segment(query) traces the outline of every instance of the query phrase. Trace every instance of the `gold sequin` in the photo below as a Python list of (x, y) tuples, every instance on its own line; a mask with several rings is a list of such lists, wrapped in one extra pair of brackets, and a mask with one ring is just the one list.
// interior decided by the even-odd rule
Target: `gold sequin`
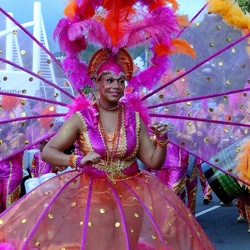
[(54, 217), (53, 214), (48, 214), (48, 217), (51, 219)]
[(116, 228), (120, 227), (120, 223), (118, 222), (116, 222), (115, 225)]
[(136, 212), (134, 215), (137, 219), (139, 216)]
[(36, 242), (36, 246), (39, 247), (40, 247), (40, 242)]
[(154, 239), (155, 241), (156, 237), (155, 235), (150, 236), (153, 238), (151, 239)]
[(0, 219), (0, 225), (2, 225), (4, 223), (2, 219)]
[(25, 220), (24, 218), (22, 221), (23, 224), (27, 222), (26, 218)]
[(91, 227), (92, 227), (92, 222), (88, 222), (88, 226)]
[(81, 226), (84, 224), (82, 220), (79, 224)]
[(105, 213), (105, 209), (103, 208), (101, 208), (100, 211), (101, 214), (104, 214)]

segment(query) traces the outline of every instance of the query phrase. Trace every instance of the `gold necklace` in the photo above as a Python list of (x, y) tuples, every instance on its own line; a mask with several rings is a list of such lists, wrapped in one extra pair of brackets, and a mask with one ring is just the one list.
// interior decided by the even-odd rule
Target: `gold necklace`
[(107, 133), (103, 125), (103, 122), (100, 114), (99, 128), (104, 145), (105, 149), (106, 157), (105, 165), (104, 168), (107, 173), (108, 177), (113, 181), (114, 181), (114, 175), (117, 171), (117, 167), (113, 162), (114, 159), (117, 154), (117, 152), (119, 144), (120, 135), (122, 120), (122, 110), (121, 107), (118, 111), (117, 119), (116, 124), (115, 131), (113, 137), (112, 141), (111, 139), (112, 145), (111, 143), (111, 148), (109, 148), (108, 143), (108, 138)]

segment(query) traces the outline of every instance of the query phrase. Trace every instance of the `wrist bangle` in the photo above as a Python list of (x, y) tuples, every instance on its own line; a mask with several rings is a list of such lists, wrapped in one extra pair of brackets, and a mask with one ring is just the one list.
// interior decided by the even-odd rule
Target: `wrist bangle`
[(156, 142), (157, 146), (162, 147), (166, 147), (168, 144), (168, 139), (162, 140), (158, 140), (158, 138)]
[(81, 161), (84, 157), (82, 156), (77, 156), (76, 162), (76, 166), (80, 168), (82, 168)]
[(156, 136), (156, 139), (159, 141), (164, 141), (168, 140), (168, 134), (164, 135), (166, 136), (159, 137), (161, 136)]
[(77, 168), (76, 161), (78, 157), (77, 155), (72, 155), (74, 154), (70, 155), (68, 163), (68, 165), (74, 169), (76, 169)]

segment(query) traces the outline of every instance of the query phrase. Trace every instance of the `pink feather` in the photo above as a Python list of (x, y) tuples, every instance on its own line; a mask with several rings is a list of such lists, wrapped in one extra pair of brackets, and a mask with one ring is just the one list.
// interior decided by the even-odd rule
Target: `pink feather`
[(111, 39), (105, 28), (102, 23), (94, 19), (90, 19), (72, 24), (68, 31), (69, 36), (69, 40), (73, 41), (83, 36), (88, 38), (88, 41), (97, 44), (101, 44), (103, 48), (104, 47), (111, 47)]
[(67, 113), (65, 117), (65, 119), (67, 119), (76, 112), (85, 109), (90, 106), (90, 103), (88, 99), (83, 95), (80, 95), (78, 96), (74, 99), (73, 103), (72, 103), (66, 107), (69, 107), (69, 111)]
[(150, 122), (150, 118), (148, 114), (148, 110), (146, 106), (143, 105), (140, 99), (138, 92), (131, 92), (133, 93), (126, 94), (124, 98), (129, 104), (129, 105), (131, 108), (132, 109), (138, 112), (139, 112), (140, 116), (145, 124), (147, 126), (148, 126)]
[(133, 47), (138, 44), (153, 43), (161, 41), (163, 37), (169, 43), (173, 35), (179, 31), (178, 23), (175, 17), (173, 12), (170, 8), (166, 7), (160, 7), (149, 14), (144, 11), (140, 14), (144, 17), (138, 21), (130, 23), (125, 27), (127, 31), (126, 32), (123, 38), (119, 44), (122, 47), (126, 45), (128, 47)]
[(65, 18), (59, 21), (53, 34), (53, 38), (56, 40), (58, 37), (59, 44), (62, 51), (67, 53), (71, 55), (71, 56), (76, 55), (83, 50), (85, 50), (87, 46), (87, 41), (86, 43), (85, 37), (76, 37), (78, 38), (74, 40), (70, 40), (68, 36), (68, 32), (71, 26), (70, 22)]
[(63, 62), (62, 65), (64, 70), (69, 78), (71, 83), (77, 88), (75, 89), (83, 88), (88, 85), (93, 86), (93, 83), (89, 76), (88, 77), (87, 64), (78, 60), (80, 59), (76, 57), (70, 58), (72, 57), (66, 57)]
[(129, 86), (134, 88), (134, 89), (138, 91), (142, 88), (144, 87), (148, 89), (149, 90), (151, 90), (153, 86), (155, 86), (160, 80), (165, 71), (169, 68), (170, 64), (170, 62), (167, 56), (163, 56), (161, 57), (157, 57), (153, 58), (151, 62), (153, 66), (151, 66), (145, 70), (142, 71), (137, 74), (128, 82)]

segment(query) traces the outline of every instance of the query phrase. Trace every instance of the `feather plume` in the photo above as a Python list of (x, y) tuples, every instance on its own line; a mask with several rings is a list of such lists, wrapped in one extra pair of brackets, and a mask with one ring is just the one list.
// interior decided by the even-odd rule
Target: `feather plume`
[(66, 119), (67, 119), (76, 112), (85, 109), (90, 106), (90, 103), (88, 99), (83, 95), (78, 95), (80, 96), (77, 96), (71, 104), (67, 106), (69, 109), (69, 110), (66, 115), (65, 118)]
[(55, 30), (54, 29), (53, 37), (55, 40), (58, 39), (59, 44), (62, 51), (67, 53), (71, 55), (71, 56), (76, 55), (87, 47), (87, 43), (84, 36), (80, 37), (78, 37), (75, 39), (70, 40), (68, 34), (70, 26), (70, 22), (65, 18), (60, 20)]
[(229, 0), (219, 0), (221, 1), (215, 0), (207, 0), (208, 4), (208, 10), (214, 13), (221, 15), (224, 21), (229, 24), (242, 30), (245, 29), (250, 30), (250, 15), (248, 14), (244, 14), (244, 13), (237, 3), (235, 3)]
[(77, 89), (85, 87), (87, 85), (93, 86), (93, 83), (87, 73), (87, 65), (85, 62), (81, 62), (76, 58), (66, 57), (63, 62), (62, 65), (64, 70), (69, 78), (71, 82), (75, 87)]
[(138, 92), (132, 92), (125, 95), (125, 99), (128, 103), (132, 110), (139, 112), (140, 116), (147, 127), (149, 125), (150, 121), (150, 119), (147, 107), (143, 105), (140, 99)]
[(173, 46), (173, 50), (171, 50), (170, 49), (169, 54), (175, 54), (179, 53), (186, 54), (190, 56), (195, 59), (196, 58), (196, 54), (195, 51), (186, 40), (180, 39), (173, 39), (171, 42), (171, 43)]
[[(237, 156), (236, 159), (238, 162), (237, 166), (236, 167), (236, 172), (239, 173), (239, 178), (250, 185), (250, 140), (248, 140), (244, 142), (244, 143), (240, 148), (240, 152)], [(249, 187), (250, 189), (250, 186)]]
[(158, 42), (162, 39), (168, 40), (170, 41), (174, 34), (174, 33), (178, 33), (179, 29), (177, 21), (174, 17), (173, 11), (169, 8), (165, 7), (166, 8), (159, 8), (149, 14), (141, 12), (143, 19), (129, 25), (123, 39), (119, 45), (122, 46), (127, 45), (127, 47), (133, 47), (139, 44), (147, 43), (152, 42)]
[[(188, 25), (187, 20), (183, 17), (178, 16), (176, 13), (179, 7), (176, 0), (129, 0), (125, 1), (115, 0), (69, 0), (69, 4), (65, 9), (65, 13), (68, 18), (63, 19), (59, 22), (53, 36), (58, 38), (62, 50), (67, 54), (63, 67), (74, 85), (79, 88), (88, 85), (92, 85), (88, 76), (86, 63), (80, 63), (80, 52), (84, 51), (87, 47), (87, 43), (92, 43), (101, 47), (111, 49), (113, 53), (117, 53), (120, 48), (132, 48), (140, 45), (145, 45), (152, 53), (153, 57), (149, 68), (137, 74), (134, 79), (128, 82), (133, 88), (140, 89), (143, 87), (150, 89), (159, 81), (162, 75), (170, 64), (167, 56), (175, 51), (186, 53), (193, 56), (192, 51), (183, 48), (184, 44), (177, 46), (176, 42), (170, 43), (179, 30), (180, 25)], [(147, 81), (150, 77), (151, 81)]]
[(94, 19), (89, 19), (87, 20), (72, 24), (68, 31), (68, 34), (69, 40), (73, 41), (81, 38), (82, 37), (87, 37), (89, 42), (91, 42), (100, 45), (104, 47), (108, 47), (108, 49), (111, 45), (111, 41), (110, 37), (102, 23), (99, 22)]
[(155, 86), (161, 78), (161, 77), (166, 70), (170, 66), (170, 62), (167, 56), (164, 56), (160, 57), (156, 57), (151, 60), (152, 66), (145, 70), (140, 72), (133, 77), (129, 82), (129, 86), (133, 87), (136, 91), (140, 90), (144, 87), (148, 89), (149, 90), (151, 90), (153, 86)]
[(183, 27), (188, 27), (190, 24), (189, 20), (187, 15), (177, 15), (176, 17), (179, 25)]
[(158, 0), (156, 1), (152, 1), (149, 7), (150, 10), (153, 10), (160, 6), (165, 6), (167, 2), (171, 4), (174, 11), (177, 11), (179, 9), (179, 5), (176, 0)]

